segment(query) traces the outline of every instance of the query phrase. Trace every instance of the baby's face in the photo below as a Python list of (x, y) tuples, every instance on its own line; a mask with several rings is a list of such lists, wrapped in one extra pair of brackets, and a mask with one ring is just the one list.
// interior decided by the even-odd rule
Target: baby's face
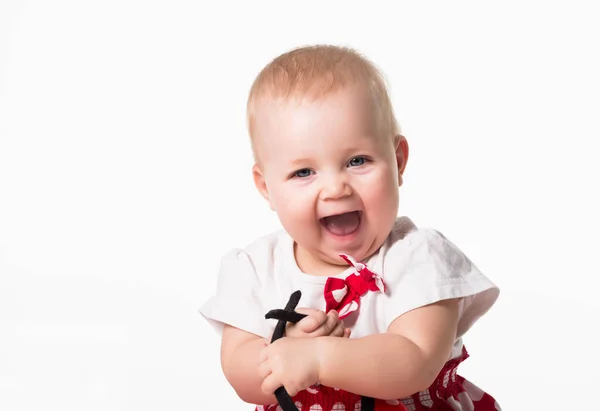
[(377, 135), (368, 93), (357, 87), (342, 89), (313, 102), (271, 100), (260, 104), (256, 111), (254, 133), (256, 154), (261, 166), (255, 166), (254, 176), (257, 187), (278, 215), (283, 226), (296, 242), (296, 259), (299, 266), (306, 274), (331, 275), (338, 272), (347, 265), (338, 255), (345, 252), (358, 260), (366, 259), (379, 248), (389, 233), (397, 216), (398, 207), (399, 165), (406, 156), (406, 143), (396, 149), (393, 135)]

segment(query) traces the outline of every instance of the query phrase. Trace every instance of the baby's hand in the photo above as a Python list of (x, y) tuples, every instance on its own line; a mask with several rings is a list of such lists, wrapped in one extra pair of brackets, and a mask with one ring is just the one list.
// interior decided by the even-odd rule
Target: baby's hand
[(334, 336), (348, 338), (350, 335), (350, 329), (344, 327), (343, 321), (339, 319), (339, 315), (337, 311), (333, 310), (328, 313), (316, 309), (308, 308), (298, 308), (296, 312), (308, 315), (296, 324), (288, 323), (286, 327), (286, 336), (295, 337), (309, 337)]
[(261, 390), (266, 394), (273, 394), (279, 387), (283, 386), (291, 397), (317, 383), (321, 365), (319, 357), (318, 340), (310, 338), (282, 338), (265, 347), (260, 351), (257, 371), (262, 380)]

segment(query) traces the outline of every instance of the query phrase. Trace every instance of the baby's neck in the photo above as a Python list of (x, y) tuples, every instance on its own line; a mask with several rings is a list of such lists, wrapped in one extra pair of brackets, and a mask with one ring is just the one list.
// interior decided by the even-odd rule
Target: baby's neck
[(335, 276), (342, 273), (350, 267), (340, 258), (340, 264), (334, 264), (324, 261), (297, 247), (297, 244), (294, 244), (294, 256), (298, 267), (304, 274), (322, 277), (328, 277)]

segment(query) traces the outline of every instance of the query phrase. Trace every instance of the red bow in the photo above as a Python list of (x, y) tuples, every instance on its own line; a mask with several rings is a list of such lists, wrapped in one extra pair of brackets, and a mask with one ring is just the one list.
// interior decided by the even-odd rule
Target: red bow
[(358, 310), (360, 302), (360, 297), (368, 291), (385, 291), (385, 287), (381, 277), (369, 270), (365, 264), (357, 262), (351, 257), (344, 254), (339, 254), (343, 259), (355, 268), (356, 272), (350, 275), (344, 280), (338, 278), (330, 277), (327, 279), (324, 290), (324, 295), (326, 303), (326, 313), (334, 309), (338, 311), (340, 319), (344, 318), (354, 311)]

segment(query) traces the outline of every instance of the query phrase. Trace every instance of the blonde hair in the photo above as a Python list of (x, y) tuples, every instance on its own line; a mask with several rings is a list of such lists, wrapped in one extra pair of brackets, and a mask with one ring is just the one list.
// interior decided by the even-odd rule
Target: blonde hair
[(298, 48), (285, 53), (277, 57), (272, 61), (259, 73), (252, 86), (249, 95), (247, 105), (247, 111), (248, 131), (253, 142), (253, 130), (256, 108), (261, 99), (265, 98), (274, 99), (311, 99), (316, 100), (349, 85), (358, 84), (366, 86), (371, 98), (381, 132), (393, 136), (400, 134), (400, 129), (394, 113), (384, 77), (373, 63), (353, 49), (345, 47), (329, 45), (316, 45)]

